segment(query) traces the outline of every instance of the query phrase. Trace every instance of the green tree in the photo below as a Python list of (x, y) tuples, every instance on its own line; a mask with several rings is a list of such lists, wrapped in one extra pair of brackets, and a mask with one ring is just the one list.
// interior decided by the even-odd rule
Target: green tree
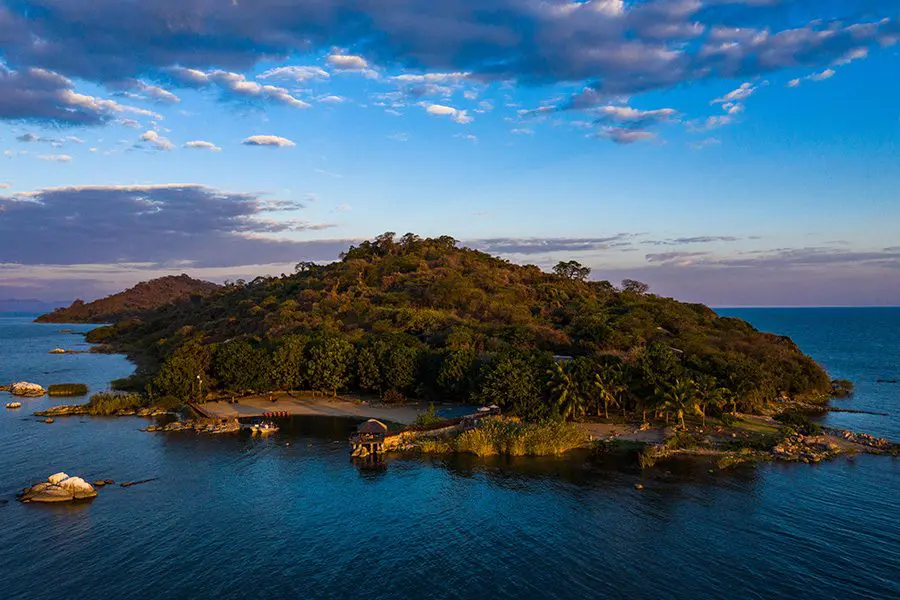
[(375, 347), (371, 345), (361, 347), (357, 355), (357, 378), (359, 387), (364, 391), (381, 393), (383, 390), (382, 378), (379, 366), (379, 357)]
[(590, 268), (582, 265), (578, 262), (573, 260), (568, 261), (559, 261), (553, 268), (554, 273), (559, 276), (574, 280), (583, 281), (587, 279), (591, 272)]
[(202, 400), (200, 395), (203, 389), (210, 389), (212, 382), (209, 375), (213, 351), (213, 347), (192, 341), (177, 348), (164, 362), (151, 384), (157, 394), (161, 396), (170, 395), (183, 400)]
[[(595, 379), (594, 383), (598, 393), (599, 397), (603, 404), (603, 413), (605, 418), (608, 418), (608, 409), (610, 405), (617, 406), (622, 406), (623, 400), (623, 396), (627, 390), (624, 380), (621, 368), (617, 366), (605, 365), (595, 375)], [(600, 410), (598, 405), (598, 414), (599, 416)]]
[(214, 353), (212, 366), (213, 376), (220, 386), (233, 390), (250, 390), (261, 391), (269, 388), (270, 384), (266, 369), (271, 363), (270, 358), (264, 348), (255, 347), (245, 340), (233, 340), (217, 345)]
[(477, 367), (477, 357), (474, 351), (467, 348), (461, 349), (448, 349), (443, 352), (436, 383), (441, 393), (446, 397), (460, 399), (467, 397), (472, 390)]
[(414, 386), (419, 365), (420, 353), (414, 346), (403, 343), (396, 343), (390, 347), (383, 359), (382, 371), (386, 388), (407, 394)]
[(342, 338), (331, 335), (327, 335), (311, 343), (305, 368), (307, 380), (314, 389), (332, 392), (333, 396), (337, 395), (338, 390), (344, 388), (350, 380), (351, 368), (354, 357), (355, 350), (352, 344)]
[(694, 382), (689, 379), (681, 378), (676, 380), (673, 384), (667, 386), (662, 395), (663, 402), (663, 406), (666, 410), (667, 418), (668, 423), (668, 411), (671, 410), (675, 412), (676, 416), (679, 420), (682, 429), (686, 428), (684, 418), (685, 412), (694, 410), (694, 405), (696, 398), (696, 391)]
[(549, 377), (548, 386), (552, 401), (559, 407), (560, 413), (564, 420), (581, 418), (585, 412), (585, 402), (577, 381), (572, 371), (558, 362), (546, 372)]
[(514, 356), (504, 356), (496, 359), (486, 367), (479, 390), (475, 395), (475, 399), (486, 405), (495, 404), (512, 413), (527, 419), (539, 419), (548, 417), (550, 413), (547, 406), (541, 400), (541, 391), (534, 367), (525, 360)]
[(281, 339), (272, 356), (271, 373), (274, 385), (283, 390), (295, 390), (304, 388), (303, 368), (305, 361), (305, 352), (308, 340), (305, 336), (297, 335), (290, 335)]

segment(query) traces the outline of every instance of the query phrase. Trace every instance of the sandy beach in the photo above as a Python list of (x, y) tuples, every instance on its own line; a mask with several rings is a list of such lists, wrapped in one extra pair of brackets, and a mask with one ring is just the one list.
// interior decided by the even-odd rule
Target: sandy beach
[(428, 409), (426, 404), (405, 404), (401, 406), (370, 405), (364, 402), (354, 401), (340, 396), (336, 398), (316, 396), (293, 395), (286, 393), (255, 396), (239, 398), (237, 404), (232, 404), (227, 401), (207, 402), (200, 407), (213, 418), (257, 417), (269, 412), (285, 412), (291, 415), (312, 416), (349, 417), (364, 419), (373, 418), (407, 425), (415, 422), (417, 415)]

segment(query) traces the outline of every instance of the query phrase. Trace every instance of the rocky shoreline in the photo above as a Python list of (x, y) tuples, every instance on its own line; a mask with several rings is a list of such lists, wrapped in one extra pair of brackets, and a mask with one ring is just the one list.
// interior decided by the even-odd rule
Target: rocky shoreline
[(173, 432), (192, 431), (197, 433), (212, 434), (220, 434), (235, 433), (241, 430), (241, 425), (237, 419), (190, 419), (182, 421), (176, 421), (163, 425), (152, 425), (140, 430), (146, 432)]

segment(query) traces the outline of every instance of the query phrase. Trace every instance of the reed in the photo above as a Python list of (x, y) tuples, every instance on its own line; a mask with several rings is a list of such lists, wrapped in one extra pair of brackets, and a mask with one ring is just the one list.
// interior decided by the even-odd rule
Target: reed
[(88, 389), (87, 385), (79, 383), (65, 383), (61, 384), (54, 384), (49, 386), (48, 391), (48, 396), (83, 396), (88, 393)]

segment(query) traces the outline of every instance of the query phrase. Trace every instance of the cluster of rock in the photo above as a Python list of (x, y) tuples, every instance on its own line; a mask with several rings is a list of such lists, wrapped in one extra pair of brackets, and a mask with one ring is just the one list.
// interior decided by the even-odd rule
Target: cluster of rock
[(853, 443), (861, 445), (876, 450), (884, 452), (898, 452), (898, 445), (893, 443), (889, 440), (882, 438), (878, 438), (868, 434), (862, 433), (858, 433), (846, 430), (839, 430), (837, 433), (844, 439)]
[(163, 425), (152, 425), (142, 430), (148, 432), (166, 432), (193, 431), (198, 433), (215, 434), (233, 433), (241, 430), (241, 424), (235, 419), (226, 420), (194, 420), (176, 421)]
[(44, 503), (69, 502), (93, 498), (97, 496), (96, 488), (80, 477), (71, 477), (63, 472), (49, 476), (46, 482), (41, 482), (23, 490), (18, 496), (20, 501), (26, 503), (33, 502)]
[[(89, 404), (80, 404), (76, 405), (63, 405), (52, 407), (46, 410), (36, 412), (35, 416), (50, 417), (86, 415), (91, 414)], [(162, 416), (168, 414), (166, 410), (150, 407), (136, 409), (129, 409), (115, 411), (114, 416), (128, 416), (151, 417)]]
[(38, 384), (21, 381), (5, 386), (0, 387), (0, 391), (7, 391), (13, 395), (25, 397), (39, 397), (46, 394), (46, 389)]
[(34, 412), (36, 416), (49, 417), (83, 415), (88, 414), (88, 409), (86, 404), (81, 404), (79, 405), (63, 405), (52, 407), (46, 410)]
[(840, 446), (824, 436), (806, 436), (798, 434), (787, 437), (772, 449), (772, 456), (777, 460), (810, 463), (817, 463), (823, 460), (829, 460), (844, 453)]
[(16, 409), (21, 408), (22, 405), (21, 402), (15, 401), (14, 402), (10, 402), (5, 405), (7, 409)]

